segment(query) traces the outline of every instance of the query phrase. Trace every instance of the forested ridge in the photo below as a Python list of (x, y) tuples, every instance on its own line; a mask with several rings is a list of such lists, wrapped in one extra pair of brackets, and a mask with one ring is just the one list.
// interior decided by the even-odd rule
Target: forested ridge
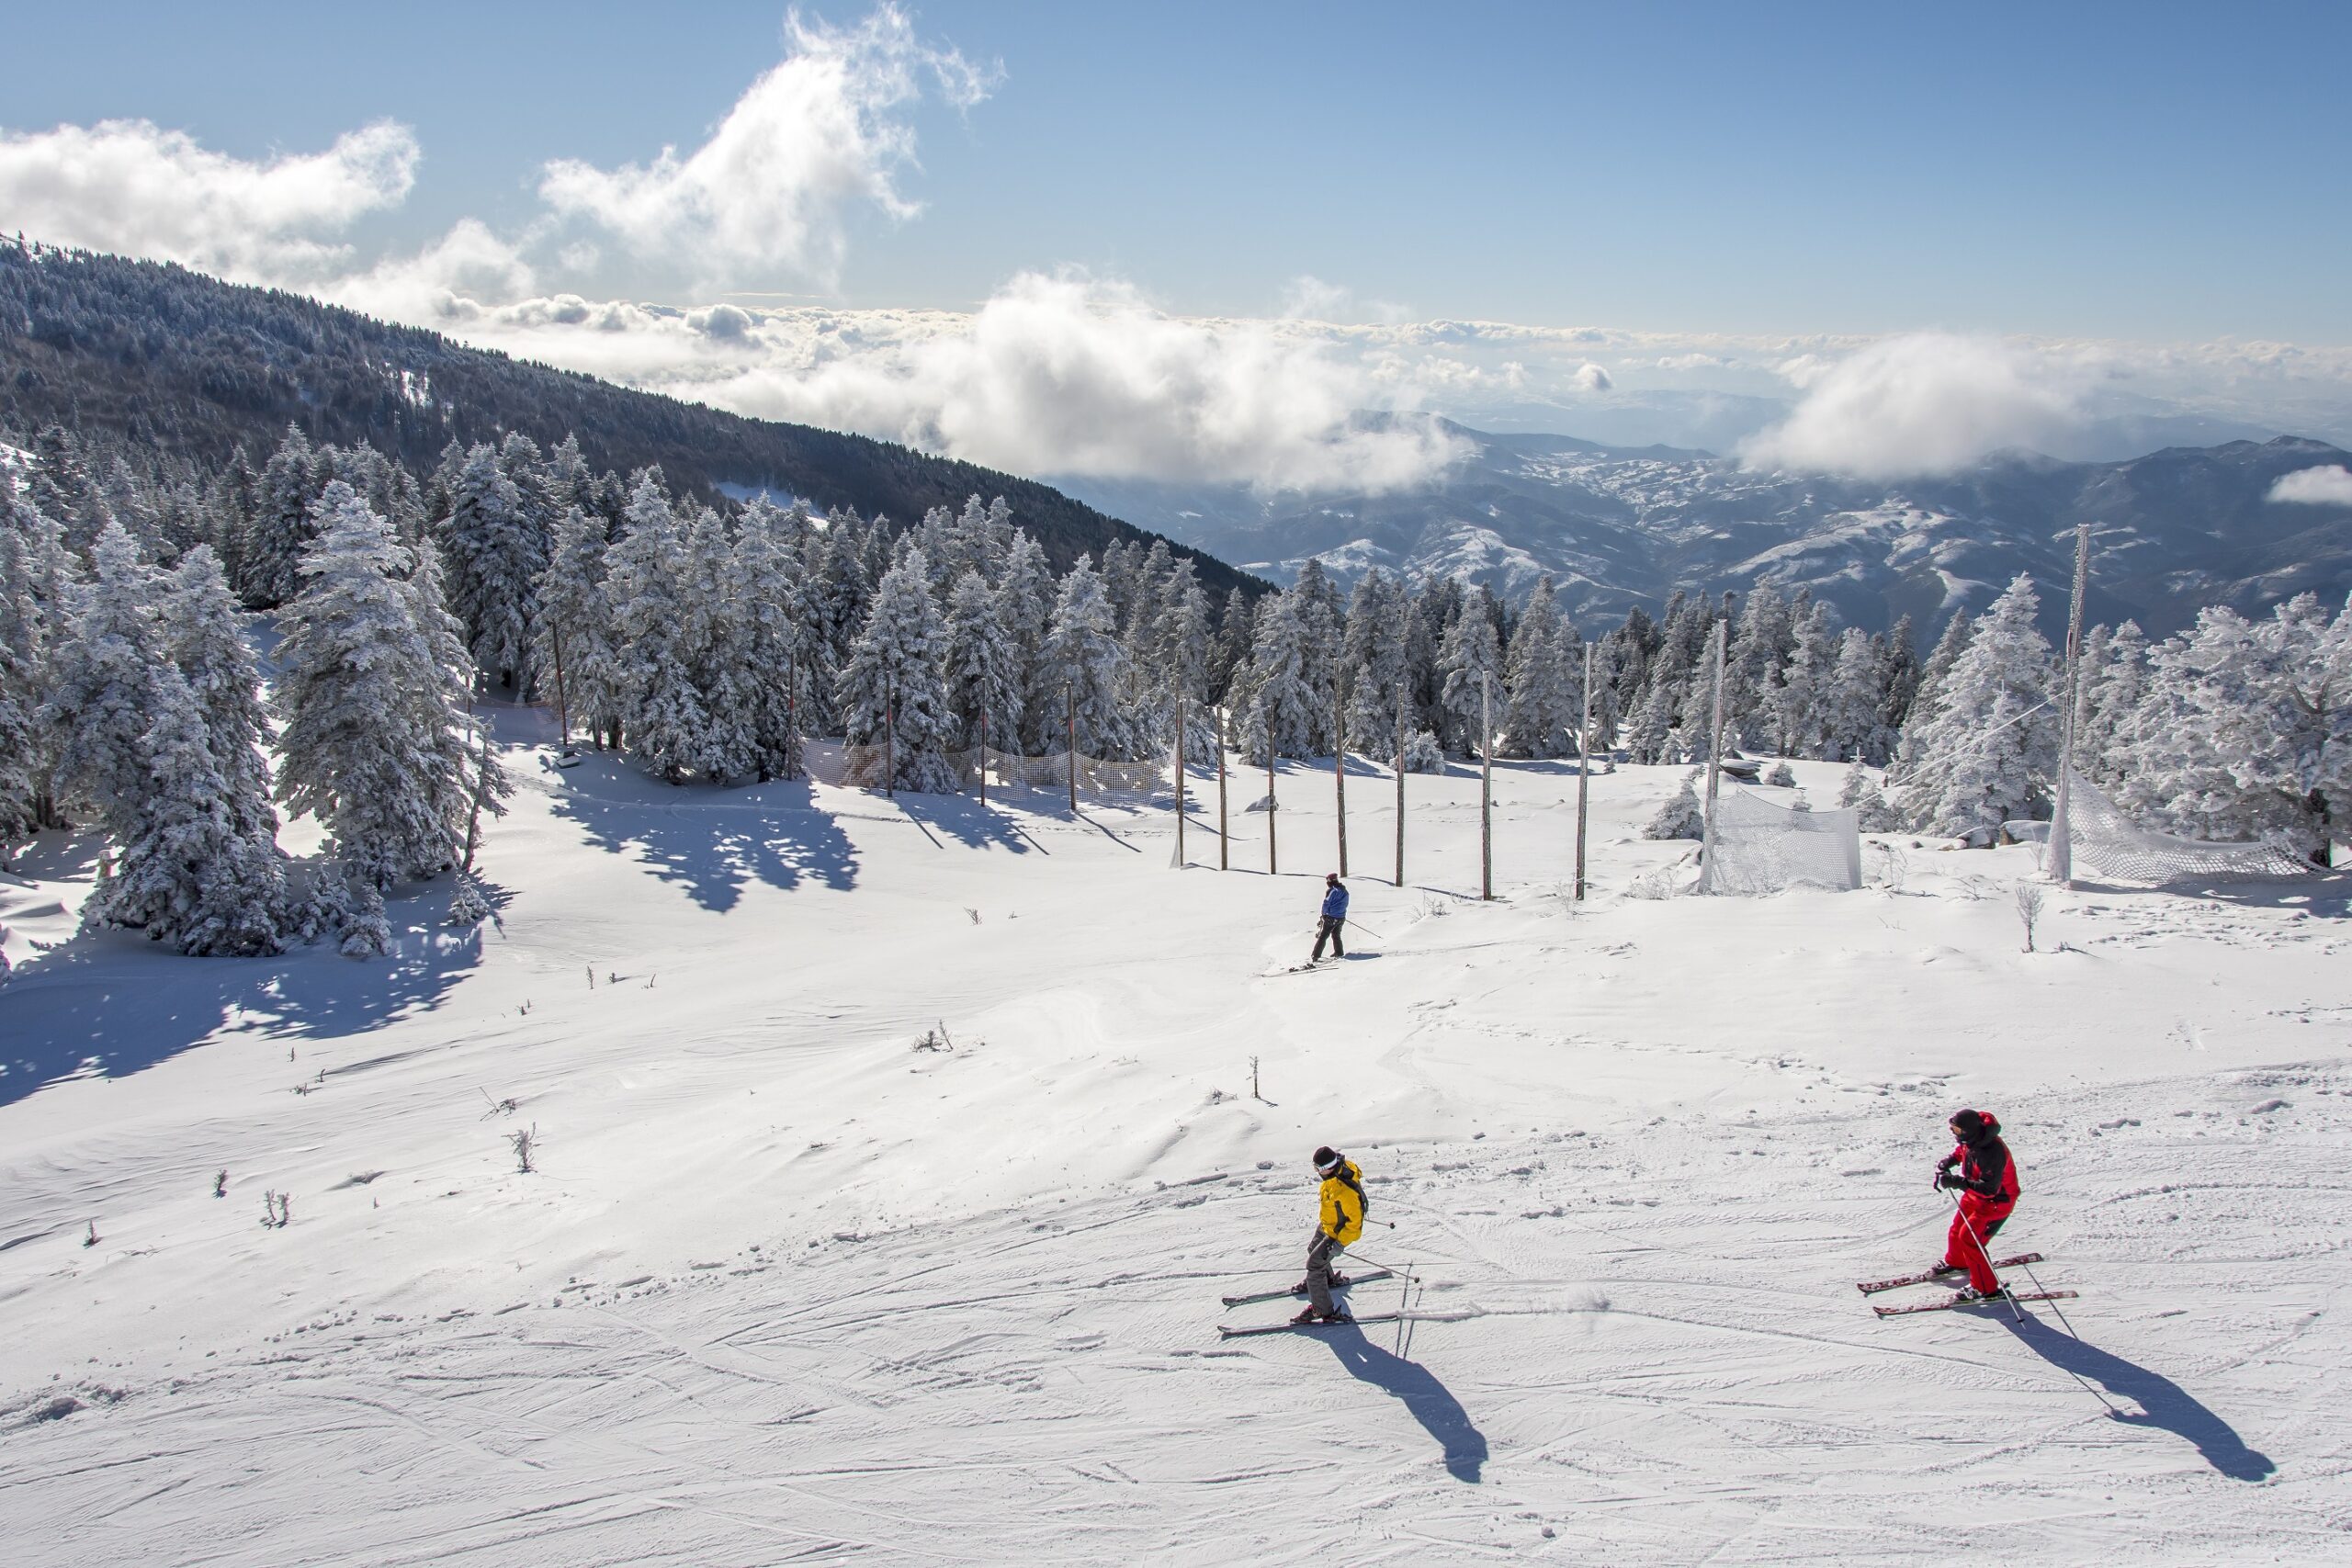
[[(723, 485), (763, 487), (806, 500), (820, 513), (840, 507), (911, 525), (935, 506), (960, 509), (970, 495), (1002, 496), (1058, 570), (1122, 541), (1148, 546), (1159, 538), (1031, 480), (862, 436), (747, 418), (455, 343), (433, 332), (390, 324), (292, 293), (229, 284), (177, 265), (30, 244), (0, 240), (0, 430), (25, 438), (51, 424), (219, 468), (240, 445), (257, 454), (274, 450), (291, 423), (320, 444), (371, 446), (416, 473), (429, 472), (452, 441), (465, 447), (517, 431), (551, 448), (570, 436), (593, 468), (626, 473), (658, 464), (673, 490), (717, 503)], [(1254, 596), (1265, 583), (1170, 539), (1171, 553), (1195, 561), (1202, 585), (1220, 599), (1237, 586)]]

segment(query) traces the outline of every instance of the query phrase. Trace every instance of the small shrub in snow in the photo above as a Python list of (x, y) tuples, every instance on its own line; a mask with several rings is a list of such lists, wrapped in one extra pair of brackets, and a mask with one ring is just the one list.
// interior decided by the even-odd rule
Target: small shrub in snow
[(472, 878), (461, 871), (457, 877), (447, 921), (450, 927), (475, 927), (488, 918), (492, 912), (488, 902)]
[(2045, 894), (2043, 886), (2038, 882), (2021, 879), (2014, 886), (2014, 900), (2023, 928), (2025, 942), (2024, 951), (2030, 953), (2035, 951), (2035, 928), (2044, 907)]
[(1703, 838), (1703, 814), (1696, 791), (1699, 772), (1695, 769), (1685, 776), (1678, 792), (1664, 804), (1643, 830), (1643, 837), (1654, 840), (1700, 840)]
[(218, 1198), (225, 1197), (229, 1173), (225, 1168), (216, 1173), (212, 1196)]
[(527, 1128), (515, 1130), (505, 1136), (515, 1156), (519, 1173), (529, 1174), (535, 1171), (535, 1156), (537, 1141), (536, 1123)]
[(82, 1244), (85, 1248), (94, 1247), (97, 1243), (99, 1239), (95, 1228), (95, 1220), (89, 1222), (85, 1236)]
[(1778, 761), (1764, 776), (1762, 783), (1769, 786), (1781, 787), (1795, 787), (1796, 779), (1792, 770), (1786, 761)]
[(1419, 729), (1413, 732), (1407, 740), (1401, 761), (1392, 758), (1392, 767), (1406, 773), (1430, 774), (1442, 773), (1447, 766), (1445, 755), (1435, 734), (1428, 729)]
[(271, 1190), (265, 1192), (265, 1213), (261, 1224), (265, 1228), (284, 1228), (290, 1221), (290, 1195)]

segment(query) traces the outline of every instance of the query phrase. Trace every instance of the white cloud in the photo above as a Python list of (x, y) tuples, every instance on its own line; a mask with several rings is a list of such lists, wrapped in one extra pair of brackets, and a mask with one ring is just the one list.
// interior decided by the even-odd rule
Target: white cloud
[(1578, 367), (1571, 378), (1576, 388), (1587, 392), (1599, 392), (1611, 389), (1615, 383), (1606, 369), (1595, 363), (1586, 362)]
[(568, 158), (547, 164), (538, 190), (555, 212), (591, 220), (637, 254), (673, 263), (688, 256), (711, 284), (782, 266), (830, 284), (837, 277), (845, 249), (845, 214), (866, 203), (897, 219), (911, 218), (920, 208), (899, 190), (898, 172), (914, 163), (915, 134), (898, 111), (924, 94), (927, 78), (948, 102), (966, 107), (986, 96), (998, 79), (994, 72), (920, 42), (906, 14), (887, 4), (856, 28), (835, 29), (792, 15), (786, 23), (791, 52), (745, 92), (703, 145), (683, 159), (670, 147), (650, 164), (607, 171)]
[(2267, 498), (2274, 502), (2352, 507), (2352, 471), (2342, 465), (2329, 465), (2301, 469), (2282, 476), (2271, 487)]
[[(762, 360), (707, 383), (709, 399), (746, 412), (864, 431), (1020, 473), (1237, 480), (1271, 488), (1392, 489), (1425, 480), (1456, 456), (1457, 442), (1419, 420), (1362, 425), (1351, 416), (1383, 399), (1369, 375), (1311, 336), (1284, 335), (1269, 323), (1177, 318), (1155, 309), (1130, 285), (1078, 275), (1021, 275), (969, 317), (858, 318), (852, 332), (788, 316), (763, 337)], [(779, 336), (798, 331), (807, 359), (797, 365), (778, 358)]]
[(0, 133), (0, 224), (50, 243), (172, 260), (246, 281), (316, 277), (324, 269), (348, 264), (349, 250), (333, 240), (359, 217), (402, 202), (413, 185), (420, 149), (411, 130), (385, 120), (341, 136), (327, 152), (249, 162), (204, 149), (186, 133), (125, 118), (27, 134)]
[(2082, 370), (2077, 367), (2001, 340), (1923, 332), (1879, 341), (1824, 368), (1804, 365), (1805, 395), (1788, 419), (1743, 443), (1740, 456), (1752, 466), (1825, 470), (1880, 479), (1958, 470), (2001, 448), (2045, 445), (2081, 423)]
[(338, 277), (313, 289), (321, 298), (387, 319), (454, 329), (482, 312), (481, 299), (510, 299), (531, 292), (537, 277), (521, 247), (500, 237), (479, 220), (464, 218), (438, 240), (412, 256), (386, 258), (368, 269)]

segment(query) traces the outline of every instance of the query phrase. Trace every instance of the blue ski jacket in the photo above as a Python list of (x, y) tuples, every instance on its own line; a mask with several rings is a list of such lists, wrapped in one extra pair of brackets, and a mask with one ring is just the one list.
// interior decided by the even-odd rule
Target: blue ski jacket
[(1321, 905), (1320, 913), (1323, 918), (1333, 919), (1345, 919), (1349, 902), (1349, 893), (1343, 885), (1334, 885), (1327, 890)]

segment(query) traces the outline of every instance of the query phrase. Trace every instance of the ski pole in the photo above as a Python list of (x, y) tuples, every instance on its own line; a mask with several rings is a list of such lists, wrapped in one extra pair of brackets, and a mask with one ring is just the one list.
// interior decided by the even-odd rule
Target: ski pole
[[(1984, 1237), (1977, 1233), (1974, 1224), (1969, 1217), (1958, 1193), (1954, 1192), (1952, 1196), (1955, 1207), (1971, 1238), (1978, 1248), (1978, 1254), (1984, 1260), (1989, 1272), (1991, 1268), (1990, 1255)], [(2024, 1318), (2021, 1307), (2013, 1295), (2004, 1291), (2004, 1298), (2011, 1307), (2017, 1322), (2022, 1325)], [(2000, 1287), (1996, 1275), (1996, 1288)]]
[(1383, 935), (1355, 920), (1351, 918), (1345, 922), (1375, 940), (1385, 941)]

